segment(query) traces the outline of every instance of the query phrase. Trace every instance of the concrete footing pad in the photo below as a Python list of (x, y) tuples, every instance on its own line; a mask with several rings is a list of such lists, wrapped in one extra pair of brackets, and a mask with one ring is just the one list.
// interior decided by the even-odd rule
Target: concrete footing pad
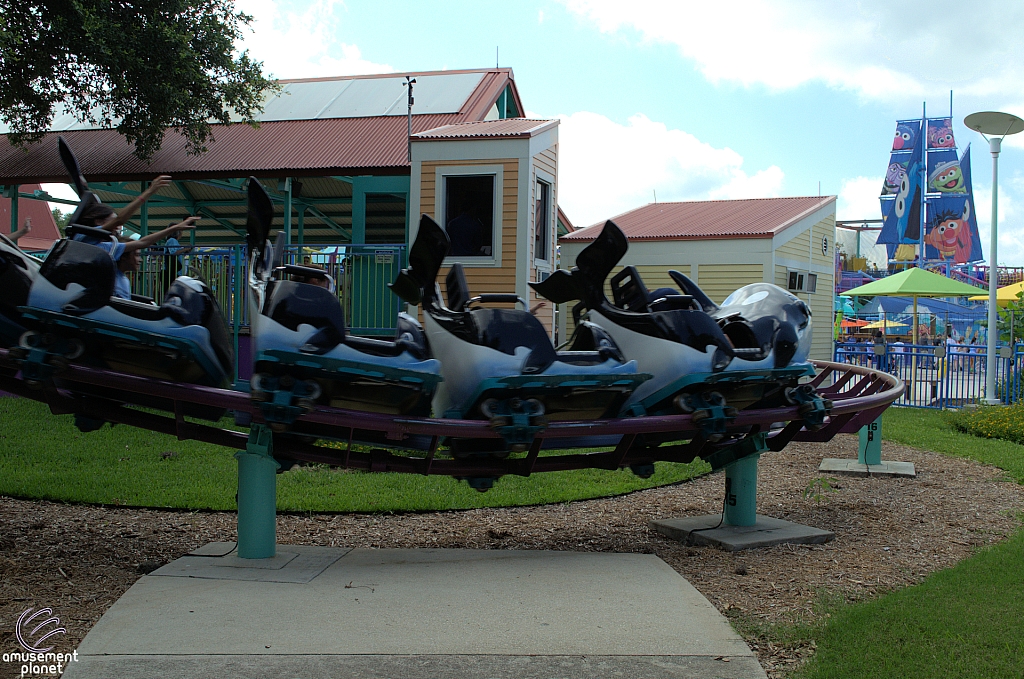
[(757, 514), (755, 526), (741, 526), (719, 525), (722, 518), (721, 514), (653, 521), (649, 524), (652, 529), (672, 539), (697, 545), (709, 545), (728, 551), (736, 551), (771, 546), (786, 543), (809, 544), (820, 544), (834, 539), (835, 535), (831, 532), (783, 520)]
[(647, 677), (652, 679), (687, 677), (766, 677), (754, 655), (721, 614), (683, 578), (655, 555), (491, 550), (391, 550), (341, 549), (279, 545), (279, 556), (258, 564), (234, 557), (227, 544), (204, 549), (215, 556), (188, 555), (142, 578), (102, 617), (79, 646), (79, 661), (68, 668), (64, 679), (232, 676), (241, 679), (300, 676), (312, 679), (399, 677), (413, 679), (455, 676), (469, 679)]
[(863, 464), (851, 459), (824, 458), (819, 466), (819, 472), (855, 476), (866, 477), (871, 476), (916, 478), (916, 471), (913, 462), (886, 461), (882, 460), (879, 464)]

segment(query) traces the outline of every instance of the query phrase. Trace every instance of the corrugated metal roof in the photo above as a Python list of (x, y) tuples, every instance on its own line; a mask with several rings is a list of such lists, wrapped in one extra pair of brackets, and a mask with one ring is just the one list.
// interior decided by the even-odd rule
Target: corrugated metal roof
[(541, 120), (514, 118), (499, 120), (476, 121), (446, 125), (415, 134), (414, 138), (422, 140), (434, 140), (480, 138), (528, 138), (559, 125), (559, 120)]
[[(815, 211), (836, 201), (836, 196), (822, 196), (662, 203), (649, 204), (612, 218), (630, 240), (688, 240), (726, 238), (764, 238), (771, 237)], [(602, 222), (563, 236), (560, 241), (568, 242), (591, 241), (600, 233)]]
[[(358, 174), (385, 171), (408, 171), (406, 119), (392, 116), (375, 117), (325, 120), (268, 122), (255, 129), (247, 125), (214, 126), (215, 140), (208, 144), (208, 152), (198, 156), (188, 156), (185, 139), (177, 133), (166, 132), (162, 148), (147, 163), (136, 158), (127, 142), (114, 130), (75, 130), (62, 133), (78, 158), (84, 175), (92, 182), (150, 179), (157, 174), (170, 174), (178, 178), (257, 175), (272, 176), (311, 174)], [(39, 145), (33, 145), (28, 153), (11, 146), (0, 146), (0, 183), (67, 182), (67, 175), (57, 152), (56, 133), (47, 133)], [(430, 115), (413, 118), (413, 129), (423, 130), (456, 121), (456, 115)]]
[[(282, 87), (281, 91), (268, 98), (258, 119), (262, 122), (384, 116), (405, 116), (407, 112), (405, 81), (407, 75), (415, 78), (413, 115), (458, 114), (485, 80), (499, 72), (510, 74), (510, 69), (479, 69), (474, 70), (355, 76), (279, 81)], [(103, 127), (87, 122), (83, 123), (61, 107), (48, 130), (60, 132), (72, 130), (97, 130)], [(7, 134), (11, 129), (6, 124), (0, 123), (0, 134)]]
[[(268, 101), (259, 120), (270, 121), (364, 117), (407, 114), (407, 95), (403, 76), (368, 78), (342, 78), (327, 80), (284, 82), (280, 93)], [(414, 115), (458, 113), (485, 76), (485, 70), (431, 75), (417, 75), (414, 87)]]
[[(292, 114), (319, 106), (323, 110), (319, 119), (267, 121), (256, 130), (246, 125), (213, 125), (214, 142), (209, 143), (207, 153), (189, 157), (184, 137), (172, 130), (165, 133), (163, 146), (147, 164), (133, 156), (132, 149), (114, 129), (72, 129), (61, 132), (74, 150), (89, 181), (127, 181), (152, 178), (155, 174), (173, 174), (176, 178), (205, 177), (336, 175), (408, 173), (406, 121), (402, 115), (371, 115), (341, 118), (324, 118), (331, 105), (323, 98), (311, 99), (293, 109)], [(510, 86), (518, 108), (522, 110), (510, 68), (468, 71), (415, 73), (285, 82), (286, 86), (319, 83), (325, 87), (376, 88), (410, 74), (417, 78), (415, 111), (430, 107), (451, 108), (455, 100), (462, 97), (461, 108), (451, 113), (422, 113), (413, 116), (413, 133), (456, 123), (483, 120), (505, 87)], [(0, 143), (0, 184), (63, 182), (68, 181), (57, 152), (55, 132), (45, 134), (41, 143), (29, 147), (28, 152)], [(421, 77), (431, 85), (424, 94), (419, 89)], [(477, 83), (465, 97), (465, 85), (472, 79)], [(386, 97), (378, 97), (372, 106), (379, 108)]]

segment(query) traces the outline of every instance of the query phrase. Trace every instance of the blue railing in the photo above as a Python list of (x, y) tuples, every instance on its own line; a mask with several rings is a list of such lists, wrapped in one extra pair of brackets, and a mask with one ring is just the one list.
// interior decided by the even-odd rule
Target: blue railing
[[(390, 336), (394, 334), (401, 303), (388, 287), (405, 263), (405, 246), (401, 244), (385, 245), (350, 245), (307, 247), (293, 245), (284, 247), (282, 263), (314, 266), (324, 269), (337, 283), (336, 293), (345, 313), (346, 322), (351, 333), (366, 336)], [(227, 321), (244, 334), (249, 329), (248, 290), (248, 254), (245, 244), (221, 247), (202, 247), (181, 255), (170, 255), (161, 247), (144, 250), (140, 270), (130, 276), (134, 292), (162, 301), (168, 287), (177, 275), (186, 274), (201, 278), (209, 285)]]
[[(906, 392), (895, 405), (929, 408), (958, 408), (969, 404), (982, 402), (986, 398), (987, 356), (986, 346), (980, 345), (936, 345), (889, 343), (842, 342), (835, 345), (835, 361), (878, 368), (899, 377), (907, 386)], [(1014, 347), (1001, 346), (996, 358), (996, 396), (1005, 404), (1017, 403), (1022, 397), (1021, 370), (1024, 365), (1024, 344), (1018, 344)]]

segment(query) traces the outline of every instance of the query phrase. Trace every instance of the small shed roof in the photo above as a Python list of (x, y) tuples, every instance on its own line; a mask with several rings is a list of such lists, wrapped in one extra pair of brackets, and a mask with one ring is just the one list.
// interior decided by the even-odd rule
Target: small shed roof
[[(836, 196), (753, 199), (652, 203), (611, 218), (630, 240), (692, 240), (754, 238), (770, 238), (814, 212), (836, 201)], [(583, 242), (593, 240), (600, 232), (602, 223), (579, 229), (560, 238), (561, 242)]]
[(413, 138), (419, 140), (441, 140), (487, 138), (529, 138), (558, 126), (559, 120), (542, 120), (513, 118), (511, 119), (464, 122), (445, 125), (414, 134)]

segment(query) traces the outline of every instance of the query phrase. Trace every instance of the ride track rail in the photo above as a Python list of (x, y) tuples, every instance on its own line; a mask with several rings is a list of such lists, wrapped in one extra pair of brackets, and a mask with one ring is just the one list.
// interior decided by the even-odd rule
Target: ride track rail
[[(296, 436), (274, 434), (273, 447), (276, 456), (363, 470), (470, 477), (513, 475), (586, 468), (613, 469), (658, 461), (689, 462), (699, 456), (717, 468), (757, 451), (748, 444), (753, 434), (762, 434), (769, 450), (780, 451), (791, 441), (825, 442), (839, 433), (851, 433), (875, 419), (906, 390), (902, 381), (887, 373), (854, 365), (812, 361), (819, 372), (810, 383), (821, 397), (833, 403), (824, 424), (815, 430), (806, 429), (796, 407), (740, 410), (728, 423), (728, 435), (715, 443), (705, 438), (691, 414), (551, 422), (536, 436), (525, 457), (502, 459), (489, 455), (450, 459), (436, 457), (442, 438), (493, 439), (502, 438), (488, 421), (405, 417), (316, 406), (315, 410), (298, 417), (295, 424), (348, 444), (344, 450), (317, 446), (301, 439), (313, 435), (299, 430)], [(8, 351), (0, 348), (0, 366), (9, 368), (0, 372), (0, 390), (48, 404), (54, 414), (80, 413), (89, 417), (237, 449), (244, 449), (250, 434), (184, 420), (184, 405), (193, 404), (247, 413), (253, 423), (264, 423), (260, 407), (244, 392), (157, 380), (71, 364), (57, 372), (58, 386), (51, 382), (31, 386), (9, 369), (19, 367)], [(74, 396), (76, 384), (108, 388), (173, 401), (174, 418), (124, 406)], [(612, 451), (539, 456), (542, 444), (552, 438), (620, 436)], [(381, 448), (365, 452), (353, 450), (353, 441), (361, 443), (355, 432), (377, 432), (399, 447), (412, 436), (429, 437), (424, 457), (397, 455)], [(677, 433), (681, 442), (671, 445), (648, 445), (643, 435)], [(771, 430), (773, 423), (788, 422), (784, 427)]]

